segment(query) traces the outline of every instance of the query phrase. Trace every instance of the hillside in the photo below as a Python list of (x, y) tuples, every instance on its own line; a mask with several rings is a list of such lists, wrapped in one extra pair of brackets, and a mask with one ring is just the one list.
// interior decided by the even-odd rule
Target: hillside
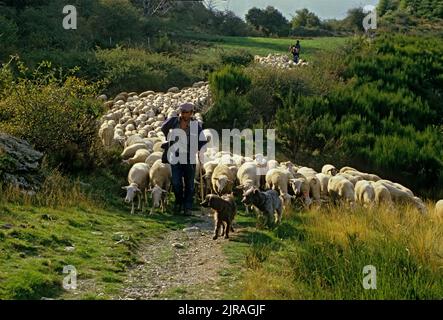
[[(0, 1), (0, 131), (27, 141), (39, 159), (23, 166), (18, 153), (0, 145), (0, 299), (266, 299), (435, 300), (443, 298), (443, 216), (436, 209), (436, 202), (443, 197), (443, 44), (441, 36), (441, 7), (439, 1), (380, 1), (381, 28), (369, 37), (357, 30), (358, 22), (348, 25), (360, 12), (355, 9), (339, 25), (354, 36), (301, 38), (301, 63), (291, 64), (288, 49), (296, 37), (286, 37), (289, 21), (274, 33), (244, 21), (229, 12), (210, 11), (201, 5), (188, 5), (159, 16), (148, 17), (140, 0), (73, 0), (80, 13), (79, 29), (70, 35), (59, 27), (62, 0), (23, 1)], [(233, 193), (238, 209), (230, 239), (212, 240), (214, 223), (210, 212), (200, 206), (200, 191), (197, 187), (192, 216), (173, 215), (174, 195), (169, 191), (167, 210), (149, 215), (149, 208), (130, 215), (131, 205), (124, 202), (130, 165), (122, 161), (123, 144), (138, 134), (145, 145), (163, 142), (159, 127), (183, 99), (195, 101), (206, 129), (276, 129), (276, 159), (284, 170), (307, 166), (320, 173), (324, 164), (356, 167), (345, 178), (353, 190), (338, 200), (315, 179), (294, 171), (293, 177), (310, 191), (302, 192), (293, 181), (287, 184), (290, 201), (279, 226), (265, 227), (254, 213), (246, 213), (238, 180)], [(388, 190), (390, 201), (382, 202), (375, 195), (365, 202), (357, 197), (356, 182), (362, 179), (387, 179), (400, 184)], [(374, 266), (377, 271), (377, 290), (366, 290), (362, 284), (365, 267)], [(78, 287), (66, 289), (66, 282), (74, 267)], [(30, 183), (23, 177), (29, 169), (34, 176), (28, 189), (16, 187)], [(113, 133), (104, 138), (104, 127)], [(266, 13), (279, 14), (271, 8)]]

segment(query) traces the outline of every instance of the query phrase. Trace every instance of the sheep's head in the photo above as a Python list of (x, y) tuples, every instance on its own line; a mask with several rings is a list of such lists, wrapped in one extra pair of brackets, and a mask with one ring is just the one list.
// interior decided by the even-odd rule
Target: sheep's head
[(141, 190), (139, 189), (137, 184), (133, 183), (132, 183), (128, 186), (122, 187), (122, 189), (127, 190), (127, 195), (126, 193), (125, 202), (127, 203), (132, 203), (137, 193), (141, 193)]
[(222, 175), (221, 176), (214, 178), (215, 184), (217, 188), (217, 190), (216, 190), (218, 194), (221, 194), (226, 187), (229, 183), (233, 183), (234, 182), (227, 177), (228, 176)]
[(151, 192), (153, 201), (153, 206), (156, 208), (160, 207), (160, 203), (162, 198), (164, 194), (167, 194), (167, 191), (163, 189), (157, 185), (156, 185), (151, 189), (147, 191)]

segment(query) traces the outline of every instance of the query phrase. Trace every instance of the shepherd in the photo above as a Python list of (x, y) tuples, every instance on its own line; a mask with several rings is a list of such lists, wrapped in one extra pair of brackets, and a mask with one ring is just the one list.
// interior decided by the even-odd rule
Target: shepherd
[[(175, 197), (175, 204), (174, 213), (177, 214), (191, 215), (193, 205), (194, 189), (194, 182), (196, 170), (196, 151), (192, 146), (196, 145), (199, 152), (207, 142), (199, 139), (203, 129), (201, 125), (197, 120), (193, 118), (194, 106), (192, 103), (184, 103), (179, 106), (180, 116), (168, 118), (163, 124), (161, 128), (168, 140), (161, 146), (164, 150), (162, 162), (171, 164), (172, 178), (172, 187)], [(180, 139), (180, 134), (183, 139)]]
[(290, 46), (290, 51), (293, 55), (293, 60), (297, 65), (299, 61), (301, 46), (300, 47), (300, 42), (298, 39), (296, 43), (297, 44)]

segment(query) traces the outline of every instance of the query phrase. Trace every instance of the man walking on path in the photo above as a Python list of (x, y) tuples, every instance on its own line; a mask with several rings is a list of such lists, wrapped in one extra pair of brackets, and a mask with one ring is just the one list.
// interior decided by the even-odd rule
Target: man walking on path
[[(199, 138), (202, 131), (202, 127), (200, 123), (192, 118), (194, 107), (193, 103), (184, 103), (179, 106), (180, 116), (168, 118), (163, 124), (161, 129), (168, 141), (161, 146), (165, 151), (162, 158), (163, 163), (171, 163), (172, 177), (172, 186), (175, 197), (175, 206), (174, 213), (179, 215), (182, 211), (186, 215), (191, 215), (193, 203), (194, 189), (194, 183), (196, 167), (196, 152), (201, 150), (207, 141), (200, 141)], [(194, 144), (198, 148), (191, 148)]]

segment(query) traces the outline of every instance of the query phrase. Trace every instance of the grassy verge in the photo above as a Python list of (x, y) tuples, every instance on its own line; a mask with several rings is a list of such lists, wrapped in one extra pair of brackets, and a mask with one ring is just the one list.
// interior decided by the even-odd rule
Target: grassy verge
[[(150, 217), (143, 215), (129, 215), (129, 209), (123, 206), (119, 197), (120, 184), (112, 179), (112, 175), (103, 172), (86, 180), (92, 184), (84, 182), (64, 183), (65, 187), (72, 186), (58, 194), (56, 188), (46, 189), (44, 195), (37, 194), (32, 200), (14, 195), (12, 190), (5, 190), (0, 199), (0, 299), (41, 299), (42, 297), (68, 299), (105, 299), (113, 296), (121, 289), (127, 268), (130, 264), (136, 263), (136, 254), (139, 242), (147, 238), (154, 239), (169, 230), (183, 227), (185, 219), (180, 217), (172, 217), (165, 215), (157, 215)], [(63, 268), (71, 265), (75, 267), (77, 274), (77, 290), (64, 290), (62, 285), (64, 277)], [(36, 205), (32, 202), (41, 198), (48, 199), (52, 193), (52, 202)], [(102, 189), (95, 194), (86, 190), (97, 190), (101, 183)], [(77, 189), (76, 195), (69, 192)]]
[[(242, 238), (228, 244), (226, 250), (233, 263), (245, 267), (241, 280), (231, 296), (242, 299), (441, 299), (443, 295), (443, 221), (436, 216), (422, 217), (410, 208), (394, 210), (385, 209), (368, 211), (359, 209), (352, 212), (343, 208), (329, 208), (300, 213), (294, 213), (273, 231), (259, 231), (252, 228), (243, 234)], [(363, 268), (368, 265), (375, 266), (377, 273), (377, 290), (367, 290), (363, 288)]]

